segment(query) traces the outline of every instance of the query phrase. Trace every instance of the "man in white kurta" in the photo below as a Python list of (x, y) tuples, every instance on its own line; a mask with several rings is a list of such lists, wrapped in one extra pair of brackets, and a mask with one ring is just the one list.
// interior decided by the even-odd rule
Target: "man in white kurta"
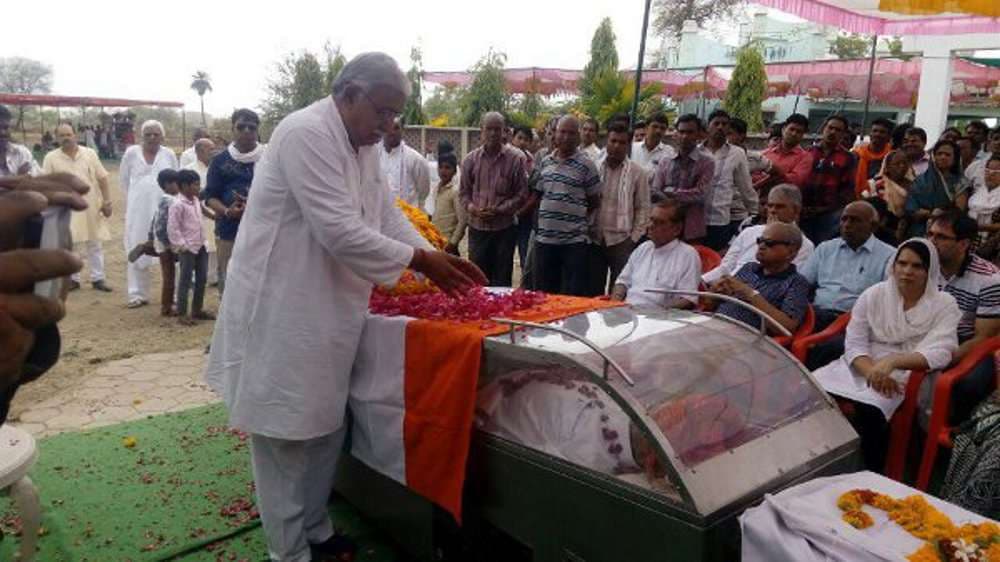
[(11, 123), (13, 115), (7, 107), (0, 103), (0, 177), (23, 175), (35, 176), (40, 173), (40, 169), (30, 150), (23, 145), (11, 142)]
[[(189, 147), (182, 152), (179, 159), (179, 167), (186, 169), (197, 160), (197, 144), (199, 140), (206, 139), (210, 140), (209, 134), (205, 128), (199, 127), (194, 129), (192, 136), (192, 146)], [(204, 184), (204, 175), (202, 178)]]
[(422, 155), (402, 141), (402, 125), (398, 119), (386, 133), (378, 147), (379, 160), (381, 169), (394, 196), (402, 199), (408, 203), (422, 209), (430, 191), (430, 176), (426, 161)]
[[(161, 145), (164, 135), (163, 125), (153, 120), (143, 123), (141, 129), (142, 143), (128, 147), (122, 157), (119, 170), (120, 184), (126, 200), (124, 243), (126, 253), (148, 240), (149, 229), (162, 193), (157, 181), (158, 172), (165, 169), (177, 169), (178, 163), (175, 154), (169, 149)], [(136, 261), (127, 265), (128, 307), (135, 308), (149, 304), (150, 295), (152, 258), (143, 255)]]
[[(74, 211), (71, 220), (71, 234), (75, 250), (88, 265), (90, 272), (90, 280), (94, 289), (105, 292), (112, 292), (105, 281), (104, 269), (103, 242), (110, 240), (110, 232), (107, 221), (113, 211), (109, 188), (108, 175), (95, 150), (78, 144), (76, 134), (71, 123), (62, 123), (56, 129), (56, 135), (61, 147), (48, 153), (43, 159), (42, 170), (45, 174), (60, 173), (69, 173), (83, 181), (90, 189), (85, 196), (89, 207), (82, 211)], [(80, 274), (76, 273), (71, 276), (73, 283), (70, 288), (80, 288)]]
[(376, 144), (402, 110), (410, 86), (392, 58), (378, 52), (360, 55), (345, 66), (333, 86), (333, 95), (286, 117), (274, 131), (269, 148), (256, 167), (253, 183), (227, 274), (227, 286), (216, 326), (206, 373), (207, 383), (224, 398), (232, 426), (251, 433), (251, 453), (258, 503), (272, 560), (306, 561), (335, 541), (326, 506), (344, 434), (343, 422), (351, 372), (365, 320), (369, 296), (374, 284), (393, 285), (407, 266), (426, 275), (448, 293), (486, 280), (469, 262), (432, 250), (396, 206), (380, 167)]
[(649, 239), (634, 250), (624, 268), (615, 281), (611, 296), (612, 300), (623, 300), (632, 306), (649, 307), (671, 307), (692, 308), (698, 297), (690, 295), (679, 296), (652, 292), (647, 290), (668, 290), (697, 291), (700, 280), (701, 264), (698, 251), (680, 239), (685, 221), (684, 211), (676, 202), (669, 200), (656, 204), (651, 211), (648, 232)]
[[(726, 275), (733, 275), (747, 263), (756, 262), (757, 240), (763, 233), (767, 225), (763, 224), (745, 228), (732, 241), (719, 266), (704, 274), (702, 280), (707, 284), (713, 283)], [(781, 184), (772, 188), (768, 195), (768, 222), (781, 222), (789, 224), (797, 224), (801, 211), (801, 191), (791, 184)], [(792, 263), (798, 267), (803, 266), (815, 249), (814, 244), (806, 237), (802, 235), (802, 244)]]

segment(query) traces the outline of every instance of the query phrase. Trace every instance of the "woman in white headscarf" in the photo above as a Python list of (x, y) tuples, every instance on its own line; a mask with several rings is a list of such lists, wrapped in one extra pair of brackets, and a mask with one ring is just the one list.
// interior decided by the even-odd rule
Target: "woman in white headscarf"
[(941, 272), (936, 248), (924, 238), (912, 238), (901, 245), (893, 257), (891, 274), (888, 279), (869, 288), (856, 301), (847, 330), (844, 356), (814, 372), (814, 376), (827, 392), (843, 399), (842, 406), (862, 439), (862, 451), (869, 470), (882, 470), (887, 446), (888, 420), (902, 402), (906, 383), (912, 370), (937, 370), (948, 366), (958, 345), (957, 332), (960, 312), (953, 296), (938, 289), (937, 280)]
[[(175, 169), (179, 166), (176, 155), (162, 144), (165, 133), (161, 122), (149, 120), (142, 124), (140, 131), (142, 136), (141, 144), (128, 147), (121, 160), (119, 171), (120, 184), (126, 200), (124, 243), (126, 253), (147, 241), (151, 223), (162, 194), (157, 179), (159, 172), (165, 169)], [(128, 308), (136, 308), (149, 303), (151, 278), (149, 268), (153, 262), (149, 256), (141, 256), (138, 260), (127, 265)]]

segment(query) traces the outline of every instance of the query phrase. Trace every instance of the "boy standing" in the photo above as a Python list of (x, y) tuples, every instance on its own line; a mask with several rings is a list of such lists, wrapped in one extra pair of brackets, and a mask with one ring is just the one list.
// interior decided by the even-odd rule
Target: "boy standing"
[[(215, 317), (203, 310), (204, 291), (206, 283), (208, 258), (201, 218), (201, 205), (198, 197), (200, 189), (200, 179), (197, 173), (192, 170), (181, 170), (177, 175), (177, 183), (181, 194), (169, 209), (168, 231), (173, 251), (178, 255), (180, 266), (180, 278), (177, 297), (177, 314), (182, 325), (193, 325), (196, 320), (209, 320)], [(194, 287), (190, 317), (188, 315), (188, 295), (194, 273)]]
[(457, 165), (457, 157), (452, 153), (438, 155), (438, 168), (439, 184), (436, 189), (435, 211), (432, 222), (449, 242), (444, 250), (454, 255), (459, 255), (458, 245), (464, 237), (467, 225), (466, 213), (458, 198), (458, 190), (455, 180)]

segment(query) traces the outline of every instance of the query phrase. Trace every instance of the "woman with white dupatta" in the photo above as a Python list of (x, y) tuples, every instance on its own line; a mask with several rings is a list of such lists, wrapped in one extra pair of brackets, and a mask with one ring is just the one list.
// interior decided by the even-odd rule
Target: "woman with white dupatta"
[(936, 248), (924, 238), (912, 238), (901, 245), (893, 257), (891, 274), (888, 279), (867, 289), (854, 305), (845, 340), (845, 354), (839, 359), (814, 372), (814, 376), (827, 392), (841, 398), (841, 407), (861, 437), (862, 451), (868, 470), (882, 471), (888, 443), (888, 421), (902, 402), (907, 381), (912, 370), (937, 370), (948, 366), (958, 345), (957, 333), (960, 311), (953, 297), (937, 288), (940, 268)]
[[(174, 152), (161, 145), (165, 134), (162, 123), (154, 120), (148, 120), (142, 124), (140, 131), (142, 138), (141, 144), (128, 147), (122, 157), (119, 169), (120, 186), (126, 199), (124, 245), (126, 254), (140, 244), (147, 242), (152, 221), (163, 193), (157, 181), (158, 173), (165, 169), (177, 169), (178, 162)], [(149, 303), (151, 280), (149, 268), (154, 261), (148, 256), (143, 255), (133, 263), (127, 263), (128, 308), (137, 308)]]

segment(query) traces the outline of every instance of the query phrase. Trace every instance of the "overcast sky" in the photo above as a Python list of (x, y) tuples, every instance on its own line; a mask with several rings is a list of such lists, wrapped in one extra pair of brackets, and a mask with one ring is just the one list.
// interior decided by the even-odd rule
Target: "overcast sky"
[(623, 65), (634, 66), (637, 57), (643, 6), (642, 0), (589, 0), (585, 2), (562, 0), (505, 0), (501, 2), (442, 0), (405, 1), (383, 0), (309, 2), (297, 0), (231, 2), (176, 0), (168, 3), (109, 0), (75, 3), (76, 9), (60, 9), (57, 19), (30, 3), (17, 2), (5, 9), (4, 30), (0, 35), (0, 56), (25, 56), (53, 66), (55, 94), (182, 100), (190, 110), (198, 110), (198, 97), (189, 87), (192, 72), (200, 69), (210, 73), (214, 90), (206, 95), (206, 111), (223, 116), (239, 106), (258, 107), (272, 65), (290, 51), (309, 49), (319, 54), (325, 41), (340, 45), (347, 58), (365, 51), (380, 50), (394, 56), (404, 70), (409, 66), (410, 46), (421, 44), (426, 70), (464, 70), (474, 64), (491, 46), (508, 54), (508, 67), (533, 66), (580, 68), (588, 61), (590, 38), (603, 17), (611, 16)]
[[(469, 68), (491, 47), (508, 54), (507, 67), (526, 66), (580, 68), (588, 61), (590, 40), (602, 17), (612, 17), (622, 67), (636, 65), (644, 0), (505, 0), (498, 2), (443, 0), (404, 1), (398, 0), (309, 2), (298, 0), (224, 2), (208, 0), (175, 0), (169, 3), (99, 0), (59, 9), (59, 18), (29, 2), (15, 2), (4, 10), (5, 29), (0, 34), (0, 56), (25, 56), (53, 66), (55, 94), (100, 96), (185, 101), (189, 110), (198, 110), (198, 97), (188, 86), (196, 69), (209, 72), (215, 90), (206, 95), (206, 110), (217, 116), (227, 115), (236, 107), (258, 107), (274, 64), (288, 52), (309, 49), (319, 54), (325, 41), (341, 46), (348, 58), (363, 51), (380, 50), (391, 54), (406, 70), (411, 46), (422, 46), (425, 70), (463, 70)], [(655, 49), (660, 41), (652, 36), (646, 50)]]

